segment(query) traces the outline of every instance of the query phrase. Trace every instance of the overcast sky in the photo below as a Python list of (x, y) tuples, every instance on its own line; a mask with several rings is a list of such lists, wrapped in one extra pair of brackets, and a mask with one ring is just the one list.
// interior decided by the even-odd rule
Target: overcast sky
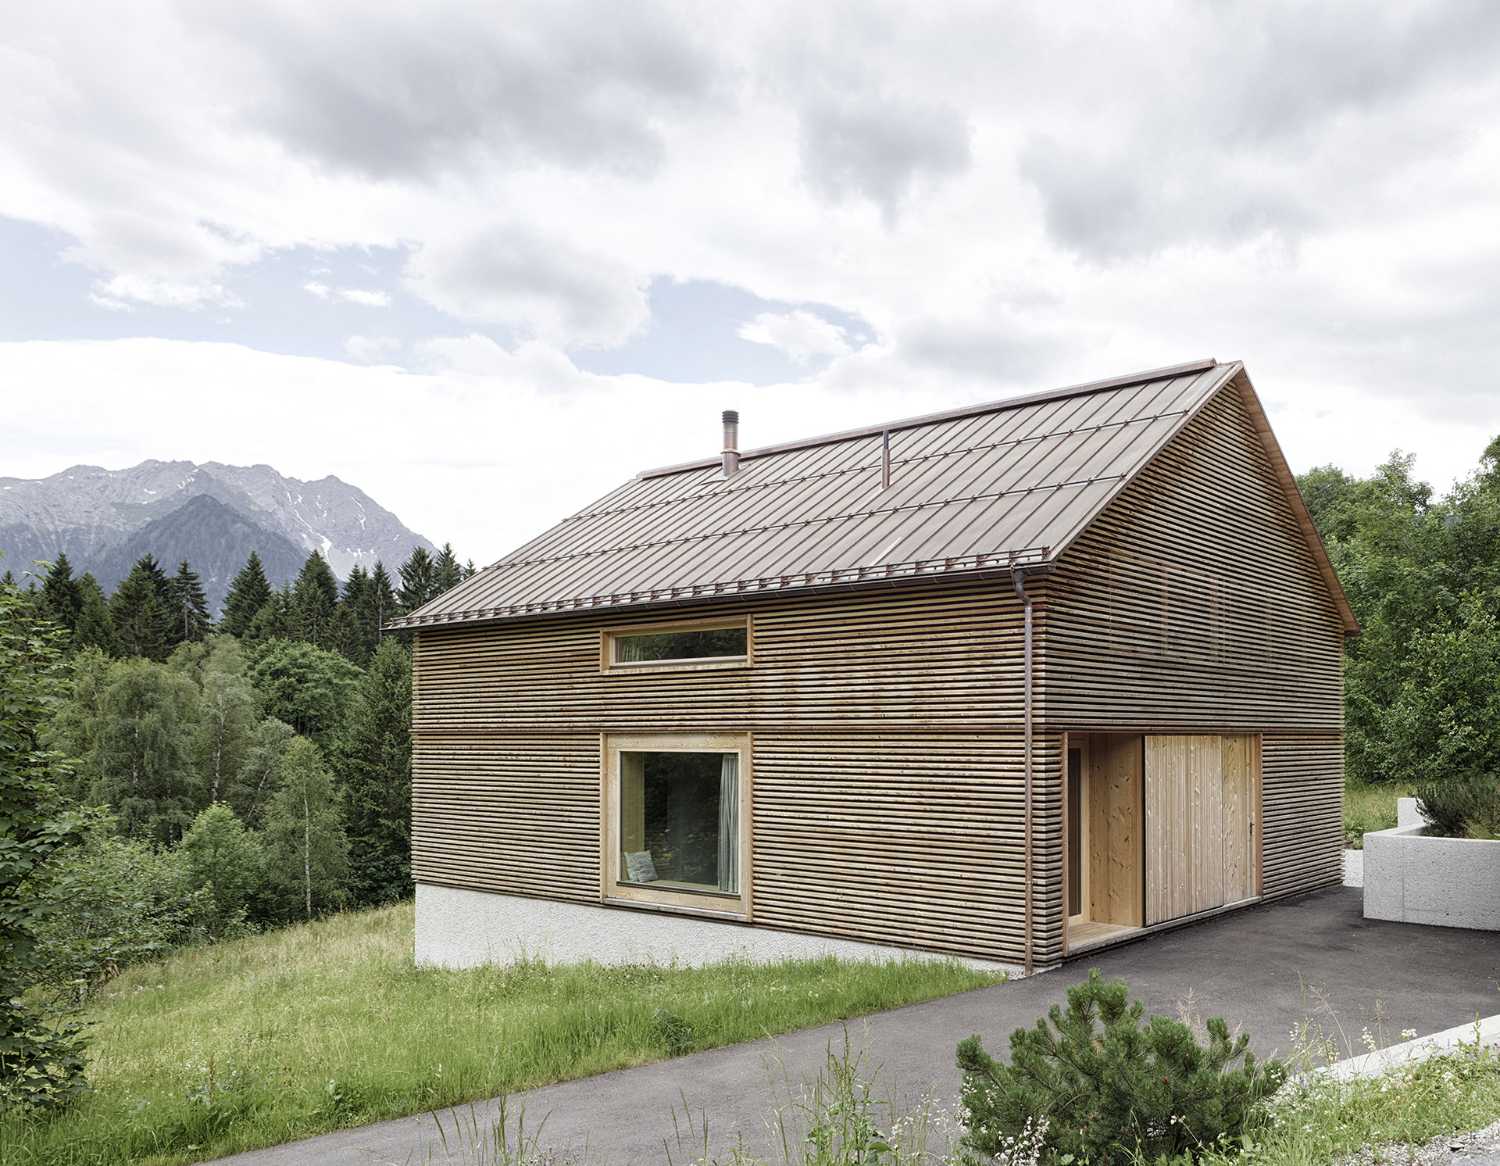
[(1423, 4), (841, 5), (453, 4), (54, 1), (12, 8), (0, 45), (0, 392), (6, 397), (0, 475), (42, 476), (81, 462), (120, 468), (149, 457), (268, 464), (305, 479), (333, 473), (360, 486), (419, 531), (485, 563), (643, 467), (717, 453), (719, 410), (737, 406), (748, 446), (1206, 356), (1245, 360), (1295, 469), (1331, 462), (1365, 473), (1398, 445), (1440, 486), (1470, 469), (1500, 425), (1500, 5), (1490, 0)]

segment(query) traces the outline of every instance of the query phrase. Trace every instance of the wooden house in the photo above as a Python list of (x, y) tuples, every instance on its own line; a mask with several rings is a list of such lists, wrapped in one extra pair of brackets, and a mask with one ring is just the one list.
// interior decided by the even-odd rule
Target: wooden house
[(559, 959), (694, 961), (741, 955), (937, 953), (1032, 970), (1101, 944), (1341, 881), (1342, 645), (1358, 628), (1242, 364), (1208, 360), (741, 453), (730, 413), (722, 455), (643, 473), (393, 626), (412, 629), (415, 645), (413, 856), (420, 960), (454, 965), (533, 954)]

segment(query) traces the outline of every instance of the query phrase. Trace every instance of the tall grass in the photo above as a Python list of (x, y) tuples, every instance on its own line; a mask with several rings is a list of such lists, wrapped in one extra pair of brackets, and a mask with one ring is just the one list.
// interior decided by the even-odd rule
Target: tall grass
[(64, 1115), (47, 1122), (0, 1124), (7, 1166), (71, 1166), (192, 1161), (385, 1118), (436, 1108), (856, 1015), (994, 983), (996, 977), (947, 962), (901, 961), (876, 965), (816, 959), (761, 966), (739, 963), (696, 969), (521, 966), (448, 971), (412, 967), (412, 905), (404, 904), (182, 952), (163, 962), (131, 969), (107, 986), (93, 1010), (92, 1094)]
[[(1475, 1042), (1450, 1053), (1396, 1068), (1377, 1078), (1342, 1082), (1314, 1072), (1295, 1079), (1262, 1106), (1245, 1136), (1171, 1159), (1146, 1160), (1123, 1148), (1110, 1160), (1135, 1166), (1323, 1166), (1336, 1162), (1399, 1162), (1412, 1160), (1405, 1148), (1486, 1127), (1500, 1117), (1500, 1054)], [(904, 1108), (880, 1098), (861, 1058), (845, 1040), (843, 1048), (831, 1046), (821, 1075), (791, 1107), (771, 1112), (765, 1122), (773, 1149), (767, 1157), (742, 1142), (715, 1154), (707, 1131), (713, 1114), (680, 1126), (676, 1144), (665, 1147), (665, 1166), (1051, 1166), (1071, 1160), (1047, 1146), (1045, 1122), (1018, 1132), (996, 1157), (980, 1161), (964, 1146), (963, 1112), (929, 1099)], [(544, 1131), (528, 1130), (523, 1116), (512, 1111), (482, 1130), (476, 1123), (469, 1136), (444, 1141), (454, 1160), (469, 1166), (595, 1166), (595, 1159), (556, 1154), (546, 1148)], [(1368, 1149), (1368, 1158), (1350, 1157)]]
[(1364, 833), (1393, 827), (1397, 824), (1396, 802), (1399, 797), (1412, 796), (1411, 786), (1398, 784), (1368, 785), (1350, 782), (1346, 784), (1344, 792), (1344, 819), (1345, 847), (1362, 850)]

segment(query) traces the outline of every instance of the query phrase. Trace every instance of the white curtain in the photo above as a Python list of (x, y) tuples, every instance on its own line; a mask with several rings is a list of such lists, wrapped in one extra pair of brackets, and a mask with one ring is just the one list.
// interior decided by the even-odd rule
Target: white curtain
[(739, 809), (738, 754), (728, 753), (722, 756), (720, 784), (720, 800), (718, 834), (718, 889), (728, 893), (738, 893), (739, 839)]

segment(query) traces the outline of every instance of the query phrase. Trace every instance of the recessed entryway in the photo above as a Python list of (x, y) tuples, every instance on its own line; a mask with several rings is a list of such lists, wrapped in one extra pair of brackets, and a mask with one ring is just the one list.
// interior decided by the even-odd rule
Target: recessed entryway
[(1190, 734), (1069, 733), (1065, 738), (1064, 855), (1067, 953), (1113, 941), (1148, 928), (1254, 899), (1259, 894), (1258, 829), (1260, 793), (1259, 736), (1247, 734)]

